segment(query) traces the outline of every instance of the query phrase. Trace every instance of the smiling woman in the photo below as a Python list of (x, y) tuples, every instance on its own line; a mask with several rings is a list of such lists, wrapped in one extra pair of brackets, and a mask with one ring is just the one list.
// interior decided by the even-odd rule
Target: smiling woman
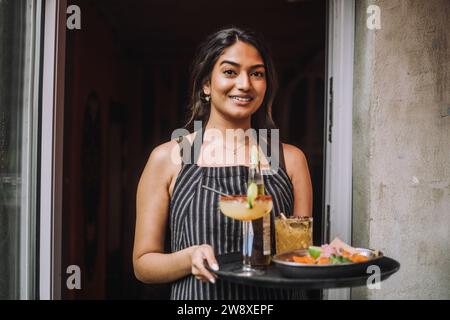
[[(273, 64), (261, 38), (251, 32), (232, 28), (219, 31), (206, 39), (197, 53), (192, 72), (191, 116), (187, 126), (191, 126), (194, 121), (202, 121), (203, 128), (180, 138), (179, 146), (189, 144), (190, 149), (180, 148), (180, 160), (183, 152), (191, 154), (191, 162), (171, 161), (172, 149), (178, 149), (177, 141), (173, 140), (158, 146), (151, 154), (140, 180), (137, 193), (137, 214), (133, 260), (135, 276), (144, 283), (161, 283), (172, 282), (171, 299), (300, 299), (301, 291), (260, 288), (235, 284), (217, 278), (207, 268), (218, 271), (216, 256), (236, 252), (242, 248), (242, 227), (240, 222), (220, 214), (218, 195), (210, 192), (211, 188), (227, 194), (246, 194), (247, 188), (249, 158), (236, 161), (232, 154), (233, 163), (219, 163), (217, 167), (206, 166), (201, 160), (208, 149), (218, 149), (225, 145), (221, 139), (208, 139), (214, 130), (219, 130), (224, 138), (226, 130), (271, 129), (275, 128), (271, 113), (276, 84)], [(265, 192), (273, 198), (273, 208), (269, 222), (282, 212), (291, 215), (311, 216), (312, 194), (308, 166), (302, 151), (290, 145), (280, 144), (280, 164), (277, 171), (263, 176)], [(167, 223), (171, 231), (171, 253), (164, 253), (164, 242)], [(240, 147), (250, 150), (250, 141), (243, 139)], [(200, 148), (190, 147), (199, 143)], [(225, 153), (233, 153), (225, 147)], [(286, 163), (282, 154), (286, 152)]]

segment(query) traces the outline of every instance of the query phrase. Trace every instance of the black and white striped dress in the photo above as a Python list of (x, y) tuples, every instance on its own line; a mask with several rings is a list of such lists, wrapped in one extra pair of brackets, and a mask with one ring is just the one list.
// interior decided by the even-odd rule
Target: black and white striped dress
[[(241, 222), (227, 217), (220, 212), (219, 205), (219, 195), (202, 188), (202, 184), (229, 194), (246, 194), (248, 171), (247, 166), (211, 167), (203, 167), (196, 164), (198, 157), (191, 146), (190, 151), (191, 159), (196, 160), (189, 163), (183, 163), (174, 186), (170, 207), (171, 251), (175, 252), (194, 245), (208, 244), (212, 246), (216, 255), (242, 251), (242, 235)], [(224, 299), (228, 300), (263, 299), (293, 299), (301, 296), (301, 292), (240, 285), (217, 279), (216, 284), (204, 283), (190, 275), (173, 283), (171, 291), (171, 299)], [(264, 175), (265, 191), (273, 197), (272, 219), (281, 212), (292, 214), (294, 201), (292, 184), (286, 172), (280, 145), (280, 168), (277, 173), (270, 175)], [(201, 138), (203, 143), (202, 134), (196, 134), (195, 139)]]

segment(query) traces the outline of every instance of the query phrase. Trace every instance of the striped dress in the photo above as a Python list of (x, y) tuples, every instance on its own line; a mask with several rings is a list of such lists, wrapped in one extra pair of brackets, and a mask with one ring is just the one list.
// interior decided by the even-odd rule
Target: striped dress
[[(171, 251), (175, 252), (194, 245), (208, 244), (212, 246), (216, 256), (228, 253), (240, 252), (242, 248), (242, 222), (229, 218), (222, 214), (219, 208), (219, 195), (201, 187), (204, 185), (229, 194), (246, 194), (248, 171), (247, 166), (209, 167), (203, 167), (196, 164), (199, 155), (195, 153), (192, 145), (190, 149), (191, 162), (183, 164), (176, 180), (170, 204)], [(204, 283), (190, 275), (173, 283), (171, 291), (171, 299), (221, 299), (232, 300), (261, 299), (294, 299), (301, 296), (301, 292), (290, 290), (263, 288), (235, 284), (217, 278), (216, 284)], [(269, 175), (264, 175), (265, 192), (273, 197), (272, 223), (271, 225), (273, 229), (273, 218), (281, 212), (292, 214), (294, 201), (292, 184), (286, 172), (282, 150), (280, 145), (280, 168), (276, 173)], [(203, 143), (203, 134), (196, 134), (194, 139), (201, 139)]]

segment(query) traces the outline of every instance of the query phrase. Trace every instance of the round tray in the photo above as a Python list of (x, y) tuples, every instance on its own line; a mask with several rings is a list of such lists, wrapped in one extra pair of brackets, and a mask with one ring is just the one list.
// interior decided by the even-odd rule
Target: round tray
[[(283, 275), (283, 270), (278, 266), (273, 263), (266, 267), (262, 275), (243, 276), (236, 273), (242, 265), (242, 256), (239, 252), (225, 255), (216, 256), (220, 267), (219, 271), (212, 271), (222, 279), (236, 283), (263, 287), (317, 289), (366, 286), (367, 280), (374, 273), (356, 272), (342, 276), (336, 275), (332, 272), (328, 274), (323, 274), (320, 278), (316, 277), (304, 276), (297, 272), (294, 278), (290, 278)], [(383, 281), (387, 279), (393, 274), (399, 270), (400, 264), (393, 259), (384, 256), (374, 261), (373, 265), (377, 265), (380, 269), (380, 280)]]

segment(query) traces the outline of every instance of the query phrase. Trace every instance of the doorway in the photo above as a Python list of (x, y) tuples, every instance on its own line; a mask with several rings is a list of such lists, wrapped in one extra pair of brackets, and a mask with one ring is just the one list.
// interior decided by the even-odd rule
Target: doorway
[(79, 265), (82, 271), (82, 290), (70, 290), (62, 288), (62, 299), (165, 299), (169, 297), (169, 285), (143, 285), (134, 278), (131, 258), (134, 232), (136, 186), (143, 168), (152, 149), (170, 138), (171, 132), (185, 124), (189, 82), (189, 67), (196, 47), (205, 36), (222, 27), (233, 25), (261, 32), (270, 45), (278, 74), (280, 88), (274, 104), (273, 114), (283, 142), (295, 145), (304, 151), (308, 159), (314, 190), (314, 243), (322, 243), (324, 142), (326, 38), (326, 1), (271, 0), (267, 1), (221, 1), (220, 6), (215, 2), (200, 0), (186, 2), (164, 1), (73, 0), (67, 3), (79, 6), (81, 11), (81, 30), (66, 30), (66, 46), (62, 234), (62, 270), (71, 265)]

